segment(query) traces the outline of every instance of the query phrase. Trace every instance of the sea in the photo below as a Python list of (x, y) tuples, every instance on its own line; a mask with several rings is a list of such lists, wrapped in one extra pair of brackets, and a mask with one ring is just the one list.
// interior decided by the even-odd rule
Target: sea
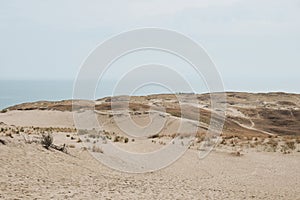
[[(22, 103), (40, 101), (44, 100), (49, 101), (67, 100), (73, 98), (73, 88), (74, 80), (0, 80), (0, 110), (7, 108), (7, 107)], [(291, 78), (282, 80), (273, 78), (267, 79), (259, 79), (247, 81), (245, 79), (237, 78), (233, 78), (231, 79), (224, 79), (224, 89), (227, 91), (252, 92), (280, 92), (299, 93), (300, 91), (299, 87), (300, 83), (300, 79)], [(115, 95), (129, 95), (126, 93), (122, 93), (116, 94), (113, 92), (115, 84), (115, 81), (109, 80), (105, 80), (102, 84), (95, 92), (95, 99), (103, 98), (103, 97)], [(170, 93), (170, 90), (153, 85), (150, 87), (143, 87), (132, 95), (144, 95), (166, 93)], [(196, 90), (190, 91), (185, 91), (174, 83), (177, 89), (179, 90), (171, 92), (200, 93), (204, 93), (209, 92), (205, 86), (195, 81), (193, 85), (197, 85)]]
[[(73, 87), (74, 81), (70, 80), (0, 80), (0, 110), (4, 109), (10, 106), (28, 102), (44, 101), (55, 101), (73, 99)], [(116, 82), (112, 81), (106, 80), (101, 87), (99, 85), (95, 92), (94, 99), (97, 99), (109, 96), (116, 95), (131, 95), (125, 92), (121, 93), (114, 94), (113, 90)], [(143, 88), (133, 95), (146, 95), (150, 94), (171, 93), (164, 88), (160, 88), (154, 85), (155, 86), (147, 87)]]
[(30, 80), (0, 80), (0, 110), (10, 106), (18, 104), (27, 102), (31, 102), (43, 100), (56, 100), (71, 99), (72, 95), (72, 81), (43, 81), (39, 80), (35, 81)]

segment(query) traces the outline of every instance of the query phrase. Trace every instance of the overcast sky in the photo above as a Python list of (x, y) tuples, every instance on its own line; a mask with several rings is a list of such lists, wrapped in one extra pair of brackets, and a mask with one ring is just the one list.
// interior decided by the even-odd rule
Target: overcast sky
[(82, 62), (93, 48), (111, 36), (127, 30), (143, 27), (157, 27), (171, 29), (182, 33), (192, 38), (203, 46), (215, 63), (224, 81), (227, 90), (266, 91), (270, 90), (275, 91), (300, 92), (300, 0), (184, 0), (140, 0), (122, 1), (70, 0), (28, 1), (1, 0), (0, 8), (0, 79), (28, 80), (37, 79), (67, 79), (74, 80)]

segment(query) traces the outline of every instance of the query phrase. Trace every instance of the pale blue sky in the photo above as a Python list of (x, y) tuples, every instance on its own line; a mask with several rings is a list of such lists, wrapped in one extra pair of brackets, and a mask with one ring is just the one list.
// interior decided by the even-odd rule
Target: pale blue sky
[(0, 0), (0, 80), (11, 79), (18, 80), (31, 79), (74, 79), (82, 62), (93, 48), (98, 44), (111, 36), (127, 30), (143, 27), (160, 27), (178, 31), (194, 39), (204, 47), (215, 63), (222, 76), (226, 90), (257, 91), (275, 91), (300, 92), (300, 58), (300, 0), (294, 0), (189, 0), (165, 0), (99, 1), (71, 0), (67, 1), (57, 0), (42, 1)]

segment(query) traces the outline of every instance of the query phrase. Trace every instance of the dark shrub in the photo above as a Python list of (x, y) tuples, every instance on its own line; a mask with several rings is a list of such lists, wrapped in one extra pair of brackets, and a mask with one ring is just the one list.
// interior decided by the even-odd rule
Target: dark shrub
[(41, 144), (47, 149), (49, 149), (50, 145), (51, 146), (53, 142), (53, 137), (52, 135), (48, 133), (49, 134), (44, 134), (42, 135)]

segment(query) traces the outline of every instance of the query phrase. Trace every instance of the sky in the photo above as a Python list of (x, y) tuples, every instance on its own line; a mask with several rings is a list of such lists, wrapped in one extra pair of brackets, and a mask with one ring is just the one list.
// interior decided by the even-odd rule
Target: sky
[[(241, 91), (280, 91), (300, 93), (300, 61), (299, 57), (300, 49), (300, 0), (294, 0), (189, 0), (137, 0), (111, 1), (93, 0), (88, 1), (80, 0), (51, 0), (46, 1), (32, 0), (23, 1), (9, 0), (1, 0), (0, 8), (0, 80), (74, 80), (84, 60), (96, 46), (112, 36), (125, 31), (145, 27), (156, 27), (170, 29), (181, 33), (191, 38), (203, 46), (215, 64), (223, 80), (226, 90)], [(107, 78), (114, 79), (113, 74)]]

